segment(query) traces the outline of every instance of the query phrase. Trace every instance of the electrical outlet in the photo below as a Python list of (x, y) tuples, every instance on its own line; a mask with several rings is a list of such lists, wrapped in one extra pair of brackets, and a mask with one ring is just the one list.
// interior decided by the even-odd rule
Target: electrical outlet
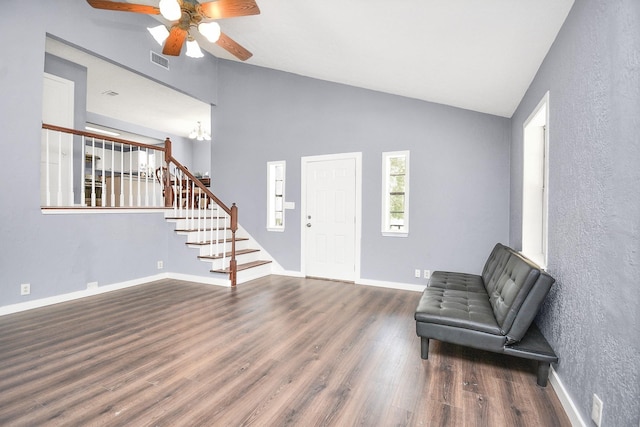
[(601, 425), (602, 420), (603, 404), (602, 400), (594, 393), (593, 396), (593, 401), (592, 405), (591, 418), (595, 423), (598, 427), (602, 426)]
[(163, 261), (157, 261), (157, 269), (163, 269)]
[(96, 281), (92, 282), (87, 283), (87, 289), (94, 289), (98, 288), (98, 282)]
[(421, 273), (419, 269), (415, 269), (414, 275), (416, 278), (420, 278), (421, 276), (421, 274), (419, 273)]
[(30, 293), (30, 284), (28, 283), (24, 284), (21, 284), (20, 287), (20, 291), (21, 295), (29, 295)]
[(431, 273), (431, 271), (429, 270), (424, 270), (423, 275), (425, 279), (430, 279)]

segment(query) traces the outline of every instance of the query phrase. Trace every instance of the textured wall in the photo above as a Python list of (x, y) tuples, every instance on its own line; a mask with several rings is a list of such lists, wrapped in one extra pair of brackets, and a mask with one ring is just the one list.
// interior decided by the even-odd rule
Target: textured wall
[(548, 89), (550, 94), (549, 272), (558, 279), (538, 319), (544, 333), (561, 357), (557, 372), (577, 405), (585, 421), (590, 421), (591, 395), (595, 393), (604, 400), (603, 426), (637, 426), (640, 420), (640, 251), (640, 74), (640, 3), (636, 0), (577, 0), (565, 24), (512, 120), (511, 199), (511, 244), (517, 248), (521, 245), (522, 124)]
[[(214, 109), (215, 123), (212, 168), (215, 190), (226, 200), (238, 203), (241, 223), (287, 270), (300, 271), (301, 156), (362, 151), (363, 175), (363, 199), (361, 277), (367, 279), (426, 284), (425, 279), (414, 279), (414, 268), (457, 270), (479, 272), (493, 244), (508, 239), (509, 156), (509, 123), (508, 119), (356, 88), (228, 61), (220, 61), (219, 105)], [(381, 175), (382, 151), (411, 150), (410, 231), (408, 238), (381, 237)], [(296, 209), (286, 211), (286, 229), (284, 233), (267, 232), (266, 227), (266, 162), (277, 160), (287, 160), (286, 200), (296, 202)]]

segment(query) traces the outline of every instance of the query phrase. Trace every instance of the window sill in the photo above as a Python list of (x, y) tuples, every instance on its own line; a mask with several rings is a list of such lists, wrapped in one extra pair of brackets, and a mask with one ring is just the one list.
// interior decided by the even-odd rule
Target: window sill
[(383, 231), (382, 234), (382, 236), (387, 237), (408, 237), (409, 232), (395, 232)]

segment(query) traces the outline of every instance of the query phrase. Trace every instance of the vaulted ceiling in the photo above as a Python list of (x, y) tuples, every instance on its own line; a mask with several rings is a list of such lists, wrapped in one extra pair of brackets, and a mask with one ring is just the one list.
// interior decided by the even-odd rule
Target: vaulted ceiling
[[(315, 78), (511, 118), (572, 7), (574, 0), (315, 0), (256, 0), (261, 11), (259, 15), (219, 20), (222, 30), (254, 54), (246, 63)], [(181, 123), (173, 112), (147, 114), (145, 126), (185, 135), (193, 126), (196, 118), (209, 127), (209, 106), (193, 104), (185, 98), (176, 100), (188, 114)], [(127, 79), (120, 77), (113, 68), (97, 73), (97, 67), (89, 86), (99, 83), (109, 90), (110, 79), (118, 82), (121, 94), (149, 105), (132, 107), (132, 111), (147, 111), (159, 102), (142, 96), (158, 92), (150, 90), (133, 91), (145, 86), (139, 80), (126, 88)], [(88, 98), (88, 106), (92, 112), (112, 117), (128, 109), (121, 106), (114, 109), (113, 100)], [(238, 60), (226, 51), (201, 37), (197, 37), (202, 48), (217, 57), (232, 60)], [(158, 6), (158, 0), (127, 0), (128, 2)], [(171, 96), (168, 88), (158, 88), (164, 98)], [(156, 42), (149, 36), (149, 49), (157, 49)], [(126, 12), (100, 11), (109, 14)], [(141, 26), (149, 22), (141, 19)], [(185, 96), (176, 92), (177, 98)], [(100, 64), (94, 61), (93, 68)]]
[[(221, 20), (222, 30), (255, 54), (247, 62), (256, 65), (316, 78), (507, 117), (511, 116), (525, 93), (569, 12), (574, 0), (274, 0), (256, 0), (261, 10), (260, 15)], [(205, 41), (200, 45), (218, 57), (237, 60), (222, 49)], [(147, 0), (145, 4), (156, 4), (154, 0)]]

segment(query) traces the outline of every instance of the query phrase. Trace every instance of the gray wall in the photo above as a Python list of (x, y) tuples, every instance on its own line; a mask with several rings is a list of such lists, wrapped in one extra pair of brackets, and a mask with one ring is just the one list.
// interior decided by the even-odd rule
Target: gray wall
[(640, 45), (640, 3), (636, 0), (577, 0), (546, 59), (512, 119), (511, 172), (511, 215), (510, 242), (515, 247), (521, 247), (522, 159), (522, 125), (546, 91), (550, 91), (549, 272), (558, 279), (537, 321), (561, 358), (557, 371), (585, 420), (589, 423), (592, 394), (596, 393), (604, 401), (603, 426), (638, 426), (640, 419), (640, 198)]
[[(0, 44), (0, 130), (0, 148), (3, 154), (3, 166), (0, 170), (0, 289), (0, 306), (48, 297), (85, 289), (88, 282), (98, 281), (100, 286), (158, 274), (155, 261), (164, 260), (166, 270), (188, 274), (207, 274), (206, 264), (197, 261), (192, 251), (174, 250), (176, 237), (159, 214), (106, 215), (43, 215), (40, 210), (39, 186), (42, 92), (45, 39), (47, 33), (76, 45), (212, 104), (217, 100), (217, 60), (209, 55), (197, 61), (181, 57), (172, 59), (170, 72), (149, 63), (149, 49), (158, 47), (146, 32), (145, 25), (155, 22), (152, 18), (132, 14), (93, 10), (86, 2), (71, 0), (50, 1), (35, 0), (27, 2), (7, 2), (0, 17), (0, 35), (9, 42)], [(31, 283), (31, 296), (19, 296), (20, 283)], [(24, 31), (24, 17), (28, 17), (29, 31)]]
[[(215, 124), (212, 163), (213, 188), (226, 201), (238, 203), (241, 224), (288, 270), (300, 271), (301, 156), (354, 152), (363, 152), (363, 201), (361, 278), (374, 280), (426, 284), (426, 280), (413, 278), (414, 269), (443, 269), (479, 272), (493, 245), (508, 238), (510, 120), (498, 117), (317, 80), (277, 71), (221, 60), (219, 66), (221, 84), (218, 95), (219, 102), (214, 111)], [(408, 238), (381, 237), (381, 156), (383, 151), (411, 150), (410, 234)], [(266, 162), (276, 160), (287, 160), (286, 199), (296, 203), (296, 209), (286, 211), (286, 229), (284, 233), (266, 231)]]

